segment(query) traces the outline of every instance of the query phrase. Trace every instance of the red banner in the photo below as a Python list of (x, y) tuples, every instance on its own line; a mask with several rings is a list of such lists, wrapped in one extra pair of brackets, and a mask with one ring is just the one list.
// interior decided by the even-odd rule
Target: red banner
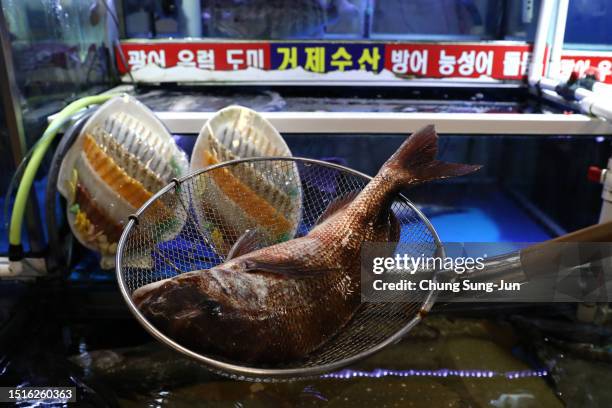
[[(214, 71), (240, 70), (250, 67), (266, 70), (270, 68), (270, 44), (257, 42), (239, 43), (177, 42), (156, 42), (154, 43), (123, 43), (121, 46), (130, 70), (136, 71), (150, 65), (155, 65), (161, 68), (181, 67), (202, 69)], [(127, 73), (126, 68), (117, 52), (118, 68), (120, 73)]]
[[(323, 42), (274, 41), (270, 42), (213, 42), (197, 41), (175, 42), (154, 41), (149, 43), (128, 41), (121, 44), (129, 69), (137, 80), (152, 82), (211, 81), (235, 81), (264, 82), (268, 80), (297, 81), (392, 81), (406, 79), (435, 78), (456, 78), (495, 80), (525, 80), (531, 59), (531, 44), (463, 43), (436, 44), (432, 43), (396, 43), (341, 41)], [(561, 73), (567, 77), (574, 70), (584, 73), (589, 67), (599, 68), (604, 82), (612, 83), (612, 52), (605, 53), (565, 51), (561, 63)], [(127, 73), (127, 69), (117, 52), (117, 63), (121, 74)], [(243, 71), (238, 76), (230, 71)], [(249, 67), (257, 71), (244, 72)], [(171, 68), (186, 68), (181, 70), (171, 70)]]
[(560, 69), (562, 77), (568, 77), (573, 71), (577, 71), (581, 76), (590, 68), (594, 68), (598, 70), (602, 81), (606, 83), (612, 84), (612, 52), (595, 52), (573, 51), (565, 51), (562, 56)]
[(386, 44), (385, 49), (385, 68), (398, 75), (433, 78), (474, 78), (483, 77), (497, 79), (521, 80), (526, 75), (531, 56), (531, 45), (517, 45), (509, 46), (505, 45), (449, 44), (434, 44), (412, 43), (410, 44)]

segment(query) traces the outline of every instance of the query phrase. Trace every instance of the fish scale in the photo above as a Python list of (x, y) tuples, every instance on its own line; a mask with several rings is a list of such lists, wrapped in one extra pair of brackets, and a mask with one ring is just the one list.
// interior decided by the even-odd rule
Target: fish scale
[(236, 244), (235, 257), (209, 269), (185, 273), (167, 280), (140, 287), (132, 293), (132, 300), (149, 323), (175, 341), (199, 353), (216, 355), (239, 363), (276, 364), (299, 360), (321, 348), (334, 336), (339, 335), (360, 307), (360, 253), (363, 242), (399, 242), (400, 227), (390, 207), (398, 190), (431, 180), (467, 174), (480, 167), (436, 161), (437, 137), (433, 127), (428, 127), (412, 135), (385, 164), (367, 186), (356, 195), (346, 195), (331, 203), (314, 228), (305, 236), (257, 250), (254, 231), (248, 231)]

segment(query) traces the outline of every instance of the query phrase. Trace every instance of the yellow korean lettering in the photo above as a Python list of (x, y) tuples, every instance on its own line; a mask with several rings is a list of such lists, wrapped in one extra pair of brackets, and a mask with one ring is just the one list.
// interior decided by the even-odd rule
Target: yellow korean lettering
[(352, 61), (352, 57), (347, 51), (345, 47), (339, 47), (337, 51), (331, 56), (331, 65), (335, 67), (340, 71), (344, 71), (348, 67), (352, 67), (353, 63)]
[(292, 68), (296, 68), (298, 64), (297, 51), (297, 47), (280, 47), (276, 50), (283, 56), (282, 61), (278, 69), (279, 70), (284, 70)]

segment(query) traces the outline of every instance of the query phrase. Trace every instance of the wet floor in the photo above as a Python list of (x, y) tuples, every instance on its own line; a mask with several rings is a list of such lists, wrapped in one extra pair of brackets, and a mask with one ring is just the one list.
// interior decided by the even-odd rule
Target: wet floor
[[(87, 290), (85, 300), (51, 286), (48, 292), (36, 291), (13, 309), (19, 311), (10, 320), (15, 327), (13, 338), (3, 332), (0, 365), (0, 386), (70, 385), (77, 388), (78, 407), (350, 407), (356, 406), (377, 407), (612, 407), (612, 347), (612, 329), (605, 325), (575, 323), (575, 305), (541, 305), (537, 307), (522, 305), (436, 305), (436, 312), (414, 328), (403, 341), (345, 370), (323, 378), (285, 383), (239, 382), (214, 375), (195, 362), (152, 340), (129, 315), (114, 312), (108, 307), (114, 302), (102, 291)], [(20, 406), (40, 406), (31, 401), (26, 401)], [(106, 305), (103, 311), (94, 306), (98, 303)]]
[[(589, 361), (576, 357), (570, 359), (552, 345), (541, 345), (542, 359), (529, 357), (531, 342), (537, 340), (522, 338), (510, 323), (479, 319), (452, 318), (436, 316), (427, 319), (404, 340), (355, 366), (326, 378), (286, 383), (261, 383), (233, 381), (211, 375), (196, 364), (155, 343), (129, 349), (87, 351), (72, 357), (72, 361), (83, 367), (89, 377), (107, 384), (115, 393), (121, 407), (270, 407), (350, 407), (359, 406), (382, 407), (590, 407), (611, 406), (612, 399), (603, 383), (612, 379), (609, 363)], [(592, 384), (586, 393), (580, 391), (575, 383), (577, 379)], [(591, 383), (591, 366), (599, 379)]]

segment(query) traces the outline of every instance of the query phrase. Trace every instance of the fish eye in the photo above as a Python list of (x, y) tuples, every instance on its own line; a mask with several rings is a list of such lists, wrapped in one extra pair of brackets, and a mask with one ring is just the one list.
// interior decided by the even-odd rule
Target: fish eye
[(222, 313), (222, 307), (220, 303), (216, 301), (208, 299), (204, 300), (201, 304), (201, 309), (205, 311), (208, 315), (213, 316), (220, 316)]

